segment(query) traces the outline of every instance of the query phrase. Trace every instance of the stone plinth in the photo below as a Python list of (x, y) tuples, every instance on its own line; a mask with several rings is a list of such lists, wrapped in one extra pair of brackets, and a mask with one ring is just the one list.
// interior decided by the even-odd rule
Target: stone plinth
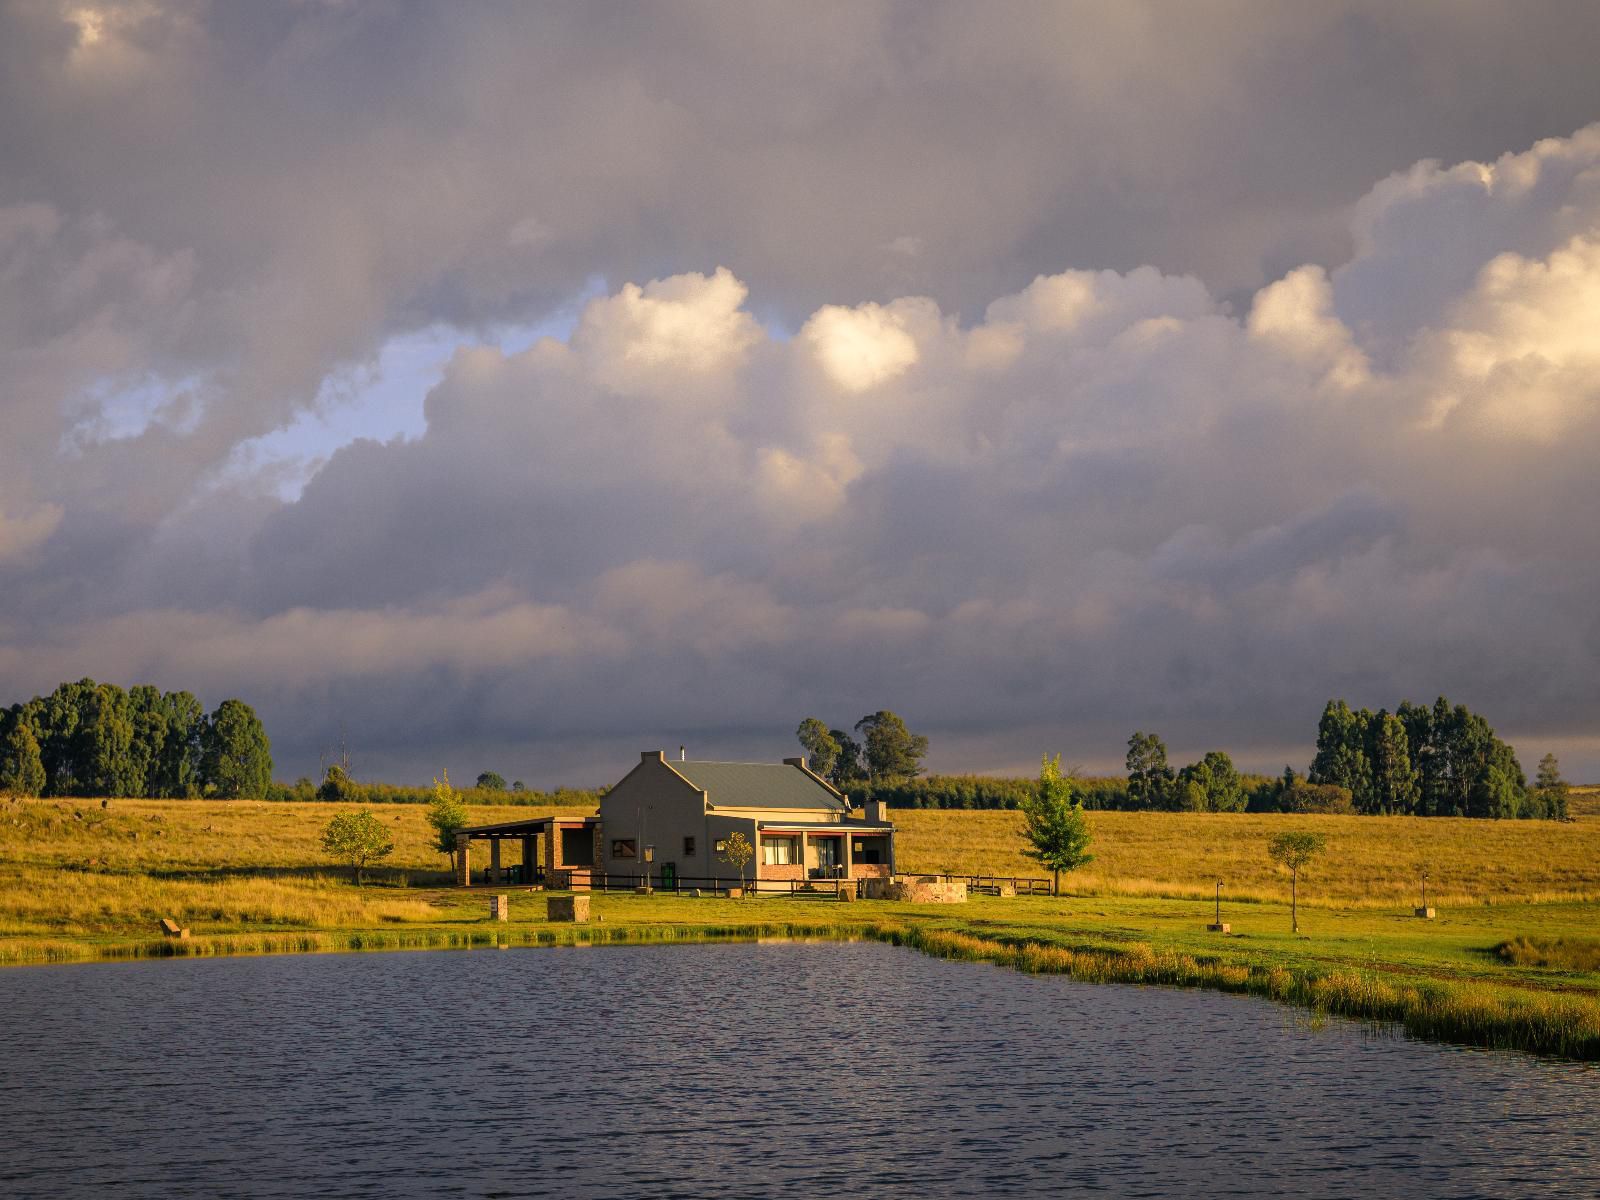
[(1436, 915), (1436, 910), (1432, 907), (1419, 907), (1414, 910), (1414, 915), (1419, 918), (1426, 919), (1434, 919)]
[(1231, 933), (1231, 925), (1228, 923), (1213, 923), (1206, 926), (1207, 931), (1217, 933), (1226, 934)]
[(496, 895), (489, 898), (489, 920), (507, 921), (509, 917), (509, 897), (505, 895)]
[(852, 881), (841, 881), (838, 887), (838, 900), (846, 902), (854, 902), (857, 898), (857, 884)]
[(587, 923), (590, 918), (590, 895), (552, 896), (547, 899), (547, 919), (553, 922), (564, 922)]
[(745, 894), (745, 889), (741, 886), (730, 886), (726, 891), (727, 897), (731, 899), (742, 899)]

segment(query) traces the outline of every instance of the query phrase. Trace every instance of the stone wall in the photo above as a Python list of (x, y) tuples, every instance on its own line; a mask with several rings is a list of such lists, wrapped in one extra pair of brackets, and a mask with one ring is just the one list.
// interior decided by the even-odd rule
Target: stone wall
[(900, 876), (888, 879), (866, 879), (861, 881), (864, 895), (868, 898), (920, 903), (959, 903), (968, 901), (967, 883), (957, 880), (947, 880), (932, 876)]

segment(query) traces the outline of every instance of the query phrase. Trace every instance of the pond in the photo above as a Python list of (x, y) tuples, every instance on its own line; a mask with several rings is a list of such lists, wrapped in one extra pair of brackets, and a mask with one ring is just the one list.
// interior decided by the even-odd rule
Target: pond
[(0, 971), (0, 1195), (237, 1196), (1028, 1196), (1079, 1188), (1121, 1196), (1523, 1196), (1600, 1195), (1600, 1070), (1419, 1043), (1249, 999), (1205, 992), (1090, 985), (932, 958), (886, 945), (782, 943), (269, 957), (30, 968)]

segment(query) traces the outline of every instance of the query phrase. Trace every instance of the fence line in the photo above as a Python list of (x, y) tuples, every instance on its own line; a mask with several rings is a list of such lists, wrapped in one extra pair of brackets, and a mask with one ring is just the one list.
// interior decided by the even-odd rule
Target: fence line
[[(588, 890), (605, 892), (634, 891), (642, 887), (679, 894), (698, 891), (721, 895), (741, 886), (747, 894), (806, 896), (828, 895), (837, 898), (843, 885), (848, 884), (858, 889), (865, 880), (828, 877), (801, 879), (746, 879), (743, 883), (736, 877), (709, 877), (675, 876), (669, 885), (657, 874), (647, 877), (641, 873), (615, 875), (583, 868), (570, 868), (573, 873), (589, 870)], [(973, 892), (998, 895), (1008, 886), (1018, 895), (1051, 895), (1053, 882), (1048, 878), (988, 875), (970, 875), (941, 872), (904, 873), (916, 878), (933, 878), (949, 882), (963, 882)], [(485, 871), (484, 883), (514, 886), (536, 886), (546, 883), (546, 872), (536, 868), (530, 878), (525, 878), (522, 866), (500, 867), (501, 879), (495, 880)]]

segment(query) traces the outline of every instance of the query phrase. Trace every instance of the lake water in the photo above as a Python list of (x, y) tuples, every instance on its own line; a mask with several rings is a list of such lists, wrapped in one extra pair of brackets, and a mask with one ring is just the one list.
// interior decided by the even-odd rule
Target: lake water
[(790, 943), (249, 958), (13, 969), (0, 973), (0, 1194), (155, 1196), (1034, 1196), (1074, 1189), (1114, 1196), (1600, 1196), (1600, 1070), (1411, 1042), (1336, 1020), (1313, 1029), (1304, 1015), (1257, 1000), (1203, 992), (1088, 985), (939, 960), (884, 945)]

